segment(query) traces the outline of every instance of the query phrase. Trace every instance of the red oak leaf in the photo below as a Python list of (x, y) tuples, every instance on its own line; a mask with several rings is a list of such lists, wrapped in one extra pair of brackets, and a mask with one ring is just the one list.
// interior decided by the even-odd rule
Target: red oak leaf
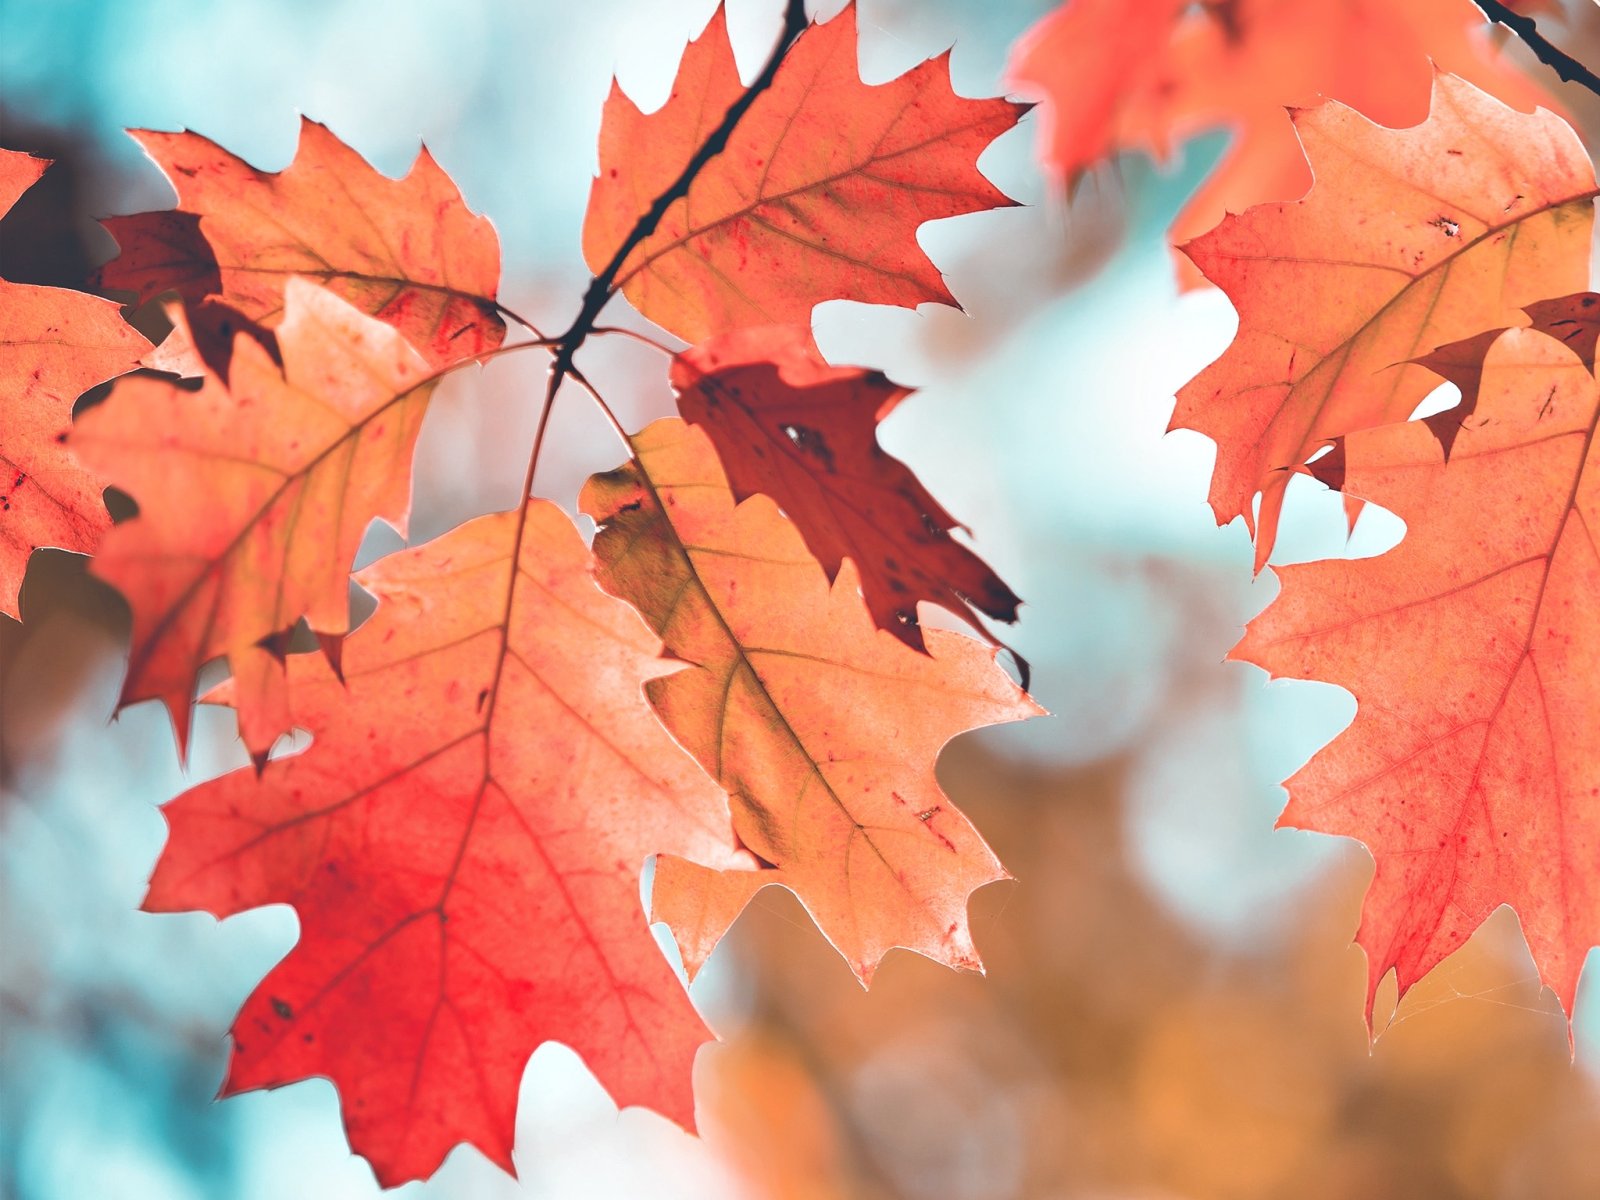
[[(1359, 708), (1354, 723), (1287, 783), (1291, 799), (1279, 824), (1360, 838), (1372, 852), (1377, 867), (1357, 937), (1369, 959), (1368, 1018), (1379, 981), (1393, 968), (1402, 993), (1456, 947), (1501, 903), (1516, 908), (1541, 976), (1570, 1015), (1584, 955), (1600, 936), (1600, 724), (1595, 721), (1594, 684), (1600, 677), (1600, 556), (1600, 449), (1594, 439), (1600, 394), (1592, 369), (1556, 340), (1536, 330), (1516, 329), (1446, 349), (1425, 360), (1469, 393), (1466, 410), (1353, 434), (1316, 469), (1341, 474), (1345, 491), (1392, 510), (1408, 523), (1402, 544), (1380, 557), (1275, 568), (1283, 583), (1281, 595), (1252, 625), (1232, 655), (1280, 675), (1331, 682), (1354, 692)], [(1458, 424), (1447, 458), (1436, 429)]]
[(637, 607), (673, 656), (693, 665), (645, 685), (650, 701), (666, 726), (729, 793), (739, 840), (763, 861), (764, 870), (726, 870), (666, 856), (658, 861), (652, 912), (672, 928), (692, 975), (751, 896), (766, 884), (782, 884), (795, 892), (864, 984), (890, 947), (904, 946), (954, 967), (980, 969), (965, 913), (971, 891), (1007, 875), (980, 836), (939, 787), (932, 767), (943, 744), (961, 731), (1041, 713), (994, 662), (994, 651), (958, 633), (929, 629), (923, 655), (875, 626), (860, 597), (854, 566), (842, 567), (833, 587), (795, 529), (764, 495), (737, 504), (706, 434), (673, 418), (657, 422), (631, 439), (637, 460), (588, 482), (579, 502), (601, 525), (594, 547), (600, 585)]
[[(1331, 102), (1292, 114), (1318, 182), (1303, 201), (1254, 207), (1183, 248), (1204, 273), (1227, 293), (1240, 313), (1238, 333), (1222, 357), (1180, 390), (1172, 424), (1209, 435), (1218, 445), (1210, 499), (1219, 524), (1243, 515), (1255, 534), (1258, 569), (1271, 553), (1288, 478), (1323, 446), (1342, 434), (1407, 418), (1438, 380), (1413, 360), (1440, 345), (1522, 320), (1521, 305), (1586, 286), (1595, 183), (1594, 169), (1572, 129), (1552, 113), (1518, 114), (1462, 80), (1440, 74), (1429, 120), (1411, 129), (1391, 130), (1374, 125), (1350, 108)], [(1251, 500), (1262, 493), (1259, 516), (1251, 517)]]
[(805, 326), (779, 326), (736, 331), (684, 352), (674, 360), (671, 376), (683, 417), (706, 431), (717, 449), (736, 501), (761, 492), (778, 502), (832, 580), (846, 557), (854, 562), (873, 621), (919, 650), (924, 644), (915, 609), (919, 600), (937, 604), (966, 619), (987, 636), (972, 609), (1001, 620), (1015, 621), (1020, 600), (981, 559), (949, 535), (959, 524), (939, 505), (905, 464), (883, 451), (876, 439), (877, 425), (911, 392), (872, 370), (832, 367), (822, 358)]
[(316, 280), (363, 312), (394, 326), (436, 367), (473, 356), (499, 345), (505, 332), (495, 301), (499, 275), (499, 245), (490, 221), (469, 211), (455, 186), (424, 147), (408, 175), (398, 181), (384, 177), (322, 125), (305, 118), (294, 163), (279, 173), (262, 172), (201, 135), (140, 130), (131, 133), (174, 184), (180, 209), (113, 218), (105, 224), (121, 246), (121, 254), (97, 273), (99, 287), (135, 293), (141, 302), (172, 289), (191, 302), (214, 293), (253, 320), (274, 326), (282, 316), (286, 281), (295, 276)]
[[(911, 307), (929, 301), (956, 303), (914, 236), (924, 221), (1013, 204), (977, 171), (974, 160), (1029, 107), (1000, 99), (972, 100), (954, 95), (944, 54), (883, 85), (866, 85), (857, 72), (855, 8), (847, 7), (828, 23), (812, 25), (797, 38), (767, 89), (759, 93), (718, 152), (670, 205), (653, 233), (631, 249), (616, 277), (626, 297), (650, 320), (691, 342), (750, 325), (808, 323), (813, 306), (834, 297)], [(584, 257), (597, 274), (606, 267), (655, 198), (669, 190), (743, 91), (720, 5), (703, 34), (686, 49), (670, 100), (646, 116), (614, 85), (605, 107), (600, 137), (600, 172), (593, 185), (583, 233)]]
[(145, 902), (152, 912), (201, 908), (220, 917), (273, 902), (293, 904), (302, 924), (299, 944), (255, 989), (236, 1020), (225, 1094), (325, 1075), (339, 1088), (352, 1148), (369, 1159), (384, 1186), (429, 1176), (455, 1144), (468, 1141), (510, 1172), (517, 1089), (530, 1053), (546, 1040), (574, 1047), (620, 1105), (645, 1104), (692, 1128), (691, 1061), (709, 1034), (652, 937), (638, 896), (641, 865), (661, 850), (721, 865), (733, 860), (725, 797), (664, 732), (645, 703), (639, 683), (671, 668), (635, 614), (594, 587), (588, 554), (570, 520), (552, 504), (533, 500), (525, 509), (477, 519), (428, 544), (384, 559), (358, 577), (380, 600), (375, 618), (347, 640), (342, 683), (314, 656), (294, 656), (289, 666), (296, 723), (317, 732), (307, 752), (271, 761), (259, 778), (248, 768), (194, 788), (164, 809), (173, 830)]
[[(103, 502), (104, 480), (77, 462), (65, 446), (76, 399), (94, 385), (136, 368), (149, 343), (123, 321), (115, 303), (64, 289), (17, 284), (0, 279), (0, 612), (19, 618), (18, 595), (32, 550), (45, 546), (92, 554), (111, 522)], [(41, 176), (49, 161), (0, 149), (0, 216)]]
[[(206, 373), (199, 390), (151, 376), (120, 381), (105, 403), (85, 414), (72, 435), (73, 450), (138, 502), (140, 514), (109, 533), (92, 570), (124, 593), (133, 613), (133, 631), (123, 703), (154, 697), (167, 704), (183, 747), (197, 671), (209, 660), (226, 654), (236, 674), (255, 682), (238, 690), (242, 736), (259, 758), (286, 728), (281, 667), (257, 661), (265, 644), (304, 617), (318, 633), (337, 635), (348, 630), (348, 572), (367, 525), (378, 516), (403, 531), (409, 511), (411, 453), (432, 388), (424, 362), (397, 331), (362, 314), (316, 284), (296, 279), (288, 283), (284, 315), (274, 338), (281, 362), (247, 330), (235, 334), (227, 379)], [(181, 307), (173, 306), (180, 346), (190, 345)], [(166, 344), (162, 351), (181, 363), (195, 358)]]
[[(1014, 50), (1008, 74), (1015, 85), (1044, 99), (1043, 158), (1069, 183), (1118, 152), (1145, 152), (1165, 160), (1174, 146), (1206, 132), (1224, 130), (1233, 135), (1227, 152), (1173, 223), (1172, 237), (1182, 243), (1214, 227), (1226, 215), (1266, 201), (1294, 199), (1311, 187), (1312, 178), (1285, 110), (1326, 97), (1349, 105), (1379, 124), (1398, 127), (1420, 122), (1428, 113), (1429, 60), (1518, 108), (1558, 107), (1550, 95), (1493, 46), (1483, 12), (1469, 0), (1356, 0), (1309, 5), (1297, 0), (1223, 0), (1202, 4), (1167, 0), (1069, 0), (1025, 35)], [(1185, 284), (1202, 282), (1192, 265), (1179, 262)]]

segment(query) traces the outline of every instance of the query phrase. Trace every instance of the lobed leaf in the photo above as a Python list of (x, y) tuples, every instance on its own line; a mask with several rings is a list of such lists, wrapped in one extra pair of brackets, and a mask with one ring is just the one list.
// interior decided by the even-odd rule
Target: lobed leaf
[[(362, 537), (372, 518), (382, 518), (403, 532), (409, 511), (411, 454), (433, 386), (425, 364), (397, 330), (361, 314), (314, 283), (295, 279), (287, 285), (285, 312), (271, 350), (245, 330), (234, 335), (226, 380), (208, 368), (198, 391), (170, 379), (137, 376), (118, 383), (105, 403), (85, 414), (71, 436), (74, 452), (138, 502), (140, 515), (109, 532), (92, 570), (123, 593), (133, 612), (133, 630), (123, 703), (158, 698), (170, 709), (182, 749), (198, 670), (207, 660), (226, 655), (234, 672), (256, 682), (238, 692), (242, 737), (260, 759), (287, 725), (281, 666), (258, 661), (272, 641), (304, 617), (315, 632), (336, 636), (348, 630), (348, 575)], [(170, 361), (201, 363), (183, 350), (163, 344)], [(181, 308), (172, 309), (183, 346), (191, 345)]]
[(761, 492), (773, 498), (793, 523), (832, 581), (847, 557), (854, 564), (873, 621), (920, 651), (924, 640), (915, 609), (920, 601), (941, 605), (988, 636), (973, 609), (1003, 621), (1015, 621), (1020, 599), (971, 551), (949, 535), (958, 526), (904, 463), (885, 452), (876, 440), (877, 425), (911, 392), (872, 370), (832, 367), (821, 357), (806, 326), (779, 326), (736, 331), (685, 351), (674, 359), (671, 377), (683, 418), (705, 430), (716, 448), (736, 501)]
[(201, 908), (220, 917), (270, 903), (293, 904), (302, 924), (299, 944), (254, 990), (236, 1020), (225, 1094), (325, 1075), (339, 1088), (352, 1148), (369, 1159), (385, 1187), (429, 1176), (455, 1144), (468, 1141), (510, 1172), (515, 1106), (524, 1066), (535, 1047), (554, 1039), (575, 1048), (620, 1105), (646, 1104), (692, 1129), (691, 1062), (710, 1035), (652, 937), (638, 895), (644, 858), (661, 850), (720, 865), (733, 860), (725, 797), (669, 738), (644, 702), (639, 683), (668, 669), (636, 614), (594, 587), (588, 554), (569, 518), (548, 502), (530, 501), (525, 509), (477, 519), (426, 545), (385, 558), (358, 577), (379, 599), (376, 616), (347, 640), (342, 683), (313, 655), (290, 660), (295, 722), (317, 732), (307, 752), (271, 761), (259, 778), (248, 767), (192, 789), (164, 809), (173, 830), (145, 902), (152, 912)]
[(99, 287), (134, 293), (141, 302), (171, 290), (192, 303), (214, 293), (251, 319), (270, 326), (282, 319), (287, 281), (294, 276), (316, 281), (361, 311), (397, 328), (436, 368), (498, 347), (506, 332), (495, 302), (499, 273), (499, 246), (491, 223), (469, 211), (453, 183), (424, 148), (404, 179), (388, 180), (321, 124), (304, 118), (295, 161), (280, 173), (261, 172), (210, 140), (192, 132), (131, 131), (177, 190), (179, 209), (113, 218), (106, 223), (122, 252), (96, 274)]
[[(1368, 1018), (1379, 981), (1393, 968), (1402, 993), (1471, 934), (1500, 903), (1516, 908), (1540, 974), (1570, 1016), (1584, 956), (1600, 939), (1600, 727), (1594, 719), (1594, 684), (1600, 676), (1600, 550), (1600, 449), (1594, 441), (1600, 394), (1592, 367), (1542, 331), (1514, 329), (1446, 349), (1423, 361), (1468, 392), (1467, 410), (1352, 434), (1317, 469), (1338, 472), (1347, 492), (1397, 512), (1409, 528), (1399, 547), (1379, 557), (1274, 568), (1283, 584), (1279, 598), (1253, 622), (1232, 656), (1281, 675), (1332, 682), (1354, 693), (1359, 706), (1354, 723), (1288, 782), (1290, 801), (1279, 824), (1360, 838), (1373, 853), (1377, 868), (1357, 936), (1369, 959)], [(1439, 427), (1458, 424), (1447, 453)]]
[[(1218, 443), (1210, 499), (1219, 524), (1243, 515), (1255, 535), (1258, 570), (1271, 553), (1288, 478), (1334, 437), (1407, 418), (1438, 381), (1413, 360), (1438, 346), (1523, 320), (1522, 305), (1586, 286), (1596, 181), (1592, 164), (1572, 129), (1551, 113), (1518, 114), (1457, 77), (1438, 75), (1430, 118), (1412, 129), (1381, 128), (1333, 101), (1292, 115), (1319, 182), (1303, 200), (1254, 208), (1182, 248), (1205, 274), (1226, 292), (1239, 312), (1239, 330), (1224, 355), (1179, 391), (1172, 426), (1198, 430)], [(1260, 515), (1251, 516), (1251, 499), (1260, 491)]]
[[(1013, 204), (976, 170), (975, 158), (1028, 108), (1002, 99), (972, 100), (954, 95), (944, 54), (883, 85), (864, 84), (856, 66), (856, 11), (849, 5), (831, 21), (810, 26), (796, 39), (771, 82), (737, 123), (726, 143), (668, 208), (656, 229), (629, 251), (616, 278), (626, 297), (647, 318), (689, 342), (751, 325), (808, 324), (813, 306), (835, 297), (912, 307), (927, 301), (955, 304), (938, 271), (916, 243), (916, 229), (925, 221)], [(600, 136), (600, 171), (592, 187), (583, 233), (584, 258), (598, 275), (624, 246), (640, 216), (672, 186), (743, 91), (720, 5), (705, 30), (686, 50), (669, 101), (646, 116), (614, 85), (605, 105)]]
[(668, 418), (631, 437), (636, 460), (585, 485), (579, 505), (601, 524), (594, 546), (600, 586), (633, 604), (685, 669), (645, 685), (652, 705), (670, 732), (729, 793), (737, 837), (763, 864), (760, 870), (720, 870), (667, 855), (658, 862), (652, 912), (673, 929), (691, 976), (753, 893), (771, 883), (793, 890), (865, 984), (888, 949), (902, 945), (955, 968), (980, 969), (965, 913), (971, 891), (1006, 874), (980, 836), (939, 787), (932, 768), (941, 746), (960, 731), (1041, 713), (995, 663), (993, 651), (960, 634), (928, 629), (925, 655), (875, 627), (859, 595), (854, 567), (842, 567), (832, 587), (796, 531), (765, 495), (737, 504), (706, 434)]
[[(65, 446), (77, 397), (95, 385), (136, 368), (149, 343), (123, 321), (115, 303), (65, 289), (18, 284), (0, 279), (0, 613), (19, 619), (19, 592), (32, 551), (43, 546), (92, 554), (111, 523), (103, 501), (104, 479), (78, 462)], [(50, 161), (0, 149), (0, 217), (40, 177)]]

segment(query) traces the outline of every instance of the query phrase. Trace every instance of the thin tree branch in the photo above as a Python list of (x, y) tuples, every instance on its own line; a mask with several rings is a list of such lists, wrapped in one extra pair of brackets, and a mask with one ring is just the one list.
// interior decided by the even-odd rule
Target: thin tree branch
[[(605, 267), (590, 280), (578, 315), (558, 341), (544, 398), (545, 420), (563, 381), (573, 373), (573, 357), (594, 330), (598, 316), (615, 293), (616, 277), (632, 251), (655, 232), (671, 205), (686, 195), (694, 180), (709, 162), (726, 147), (729, 136), (759, 95), (770, 87), (781, 64), (795, 41), (807, 27), (804, 0), (786, 0), (783, 25), (774, 49), (759, 75), (729, 108), (723, 118), (690, 159), (676, 180), (660, 194), (640, 217)], [(529, 475), (537, 458), (537, 447)]]
[(1563, 81), (1578, 84), (1600, 96), (1600, 76), (1580, 61), (1562, 51), (1541, 34), (1534, 19), (1520, 14), (1498, 0), (1473, 0), (1491, 22), (1503, 25), (1519, 38), (1539, 60), (1554, 70)]
[(723, 118), (690, 159), (676, 180), (654, 200), (602, 270), (591, 280), (580, 312), (563, 338), (566, 353), (558, 355), (558, 367), (563, 357), (569, 362), (586, 337), (599, 313), (613, 293), (616, 277), (628, 257), (637, 246), (653, 234), (673, 203), (682, 198), (708, 162), (724, 149), (733, 130), (760, 94), (770, 87), (786, 54), (807, 24), (803, 0), (787, 0), (783, 25), (776, 45), (760, 74), (730, 107)]

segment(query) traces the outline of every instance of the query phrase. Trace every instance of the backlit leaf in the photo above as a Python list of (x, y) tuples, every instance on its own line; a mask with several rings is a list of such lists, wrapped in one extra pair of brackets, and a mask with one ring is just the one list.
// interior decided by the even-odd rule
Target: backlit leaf
[(589, 481), (579, 502), (601, 525), (594, 548), (602, 587), (635, 605), (685, 670), (649, 682), (646, 692), (665, 725), (729, 794), (739, 841), (763, 862), (760, 870), (719, 870), (666, 855), (658, 863), (652, 912), (672, 928), (692, 973), (751, 896), (763, 886), (780, 883), (795, 892), (864, 984), (890, 947), (904, 946), (955, 968), (980, 969), (967, 921), (967, 897), (978, 886), (1007, 876), (978, 833), (941, 790), (932, 769), (942, 745), (959, 732), (1041, 713), (995, 663), (995, 651), (961, 634), (929, 629), (923, 655), (872, 624), (849, 564), (831, 586), (794, 528), (763, 495), (736, 504), (707, 437), (672, 418), (632, 436), (637, 461)]
[[(75, 460), (66, 447), (74, 402), (92, 386), (136, 368), (149, 343), (122, 320), (116, 304), (65, 289), (18, 284), (0, 279), (0, 613), (19, 618), (18, 594), (32, 551), (45, 546), (92, 554), (111, 522), (102, 499), (104, 480)], [(0, 217), (41, 176), (49, 161), (0, 149)]]
[[(167, 704), (183, 746), (197, 672), (210, 659), (227, 655), (235, 671), (260, 682), (240, 691), (241, 733), (259, 757), (283, 731), (283, 698), (273, 692), (282, 670), (245, 661), (265, 653), (263, 644), (305, 618), (315, 632), (336, 636), (348, 630), (348, 574), (370, 520), (380, 517), (403, 532), (409, 511), (411, 453), (432, 388), (425, 363), (396, 330), (363, 315), (315, 283), (293, 279), (275, 341), (282, 363), (247, 331), (235, 334), (227, 381), (209, 372), (198, 390), (165, 378), (135, 377), (119, 382), (106, 402), (83, 416), (72, 436), (73, 450), (136, 500), (140, 514), (109, 533), (92, 569), (123, 592), (133, 612), (133, 631), (124, 703), (155, 697)], [(188, 340), (180, 308), (174, 307), (179, 337)]]
[[(631, 250), (616, 279), (626, 296), (644, 316), (690, 342), (751, 325), (808, 323), (815, 304), (837, 298), (913, 307), (926, 301), (955, 304), (940, 274), (918, 245), (915, 232), (923, 222), (1012, 204), (974, 166), (978, 155), (1028, 108), (1002, 99), (968, 100), (952, 92), (943, 54), (882, 85), (863, 84), (857, 66), (855, 9), (850, 5), (826, 23), (812, 25), (796, 39), (769, 88), (756, 97), (726, 143), (667, 210), (655, 232)], [(592, 189), (583, 237), (584, 258), (597, 274), (607, 265), (653, 200), (672, 185), (742, 92), (720, 5), (703, 34), (687, 48), (669, 101), (655, 113), (643, 114), (615, 85), (606, 103), (600, 138), (600, 171)]]
[(380, 602), (375, 618), (347, 640), (342, 683), (313, 655), (290, 659), (295, 722), (317, 732), (308, 751), (269, 762), (261, 778), (247, 768), (194, 788), (164, 809), (173, 830), (145, 903), (153, 912), (200, 908), (222, 916), (267, 904), (293, 904), (301, 924), (299, 945), (257, 986), (237, 1018), (225, 1093), (327, 1075), (339, 1090), (352, 1147), (367, 1158), (386, 1187), (430, 1175), (455, 1144), (468, 1141), (510, 1172), (517, 1093), (528, 1057), (543, 1041), (562, 1041), (577, 1051), (620, 1105), (646, 1104), (692, 1129), (691, 1062), (709, 1035), (650, 933), (638, 893), (645, 858), (662, 850), (720, 865), (733, 860), (725, 797), (661, 729), (641, 695), (640, 681), (669, 669), (637, 616), (593, 586), (587, 552), (569, 519), (550, 503), (532, 500), (526, 510), (479, 518), (430, 543), (385, 559), (359, 576)]
[[(1551, 113), (1516, 113), (1460, 79), (1439, 75), (1429, 120), (1411, 129), (1386, 130), (1334, 101), (1294, 113), (1295, 124), (1319, 179), (1304, 200), (1249, 209), (1183, 248), (1203, 272), (1226, 292), (1240, 314), (1238, 332), (1224, 355), (1180, 390), (1172, 425), (1204, 432), (1218, 444), (1210, 499), (1219, 524), (1241, 515), (1254, 522), (1258, 568), (1271, 552), (1288, 478), (1335, 436), (1408, 418), (1438, 379), (1413, 360), (1443, 344), (1523, 320), (1522, 305), (1586, 287), (1596, 181), (1593, 167), (1572, 129)], [(1250, 514), (1256, 492), (1262, 496), (1259, 517)]]
[[(1335, 683), (1353, 692), (1359, 705), (1355, 722), (1288, 782), (1290, 801), (1280, 824), (1360, 838), (1378, 863), (1357, 936), (1369, 959), (1368, 1013), (1379, 981), (1393, 968), (1402, 992), (1469, 937), (1499, 904), (1511, 904), (1519, 915), (1542, 980), (1555, 991), (1570, 1017), (1583, 957), (1600, 939), (1600, 731), (1593, 693), (1600, 674), (1600, 553), (1600, 447), (1594, 442), (1600, 392), (1591, 367), (1545, 333), (1514, 329), (1426, 359), (1470, 395), (1466, 418), (1457, 411), (1351, 435), (1316, 468), (1335, 477), (1347, 492), (1392, 510), (1408, 523), (1401, 545), (1380, 557), (1275, 568), (1284, 585), (1278, 599), (1253, 623), (1232, 657), (1259, 664), (1273, 674)], [(1459, 422), (1447, 459), (1439, 426)]]
[(468, 211), (458, 191), (424, 147), (407, 176), (388, 180), (318, 122), (302, 119), (300, 145), (294, 161), (281, 172), (262, 172), (203, 136), (189, 132), (133, 131), (134, 137), (169, 178), (178, 195), (178, 209), (113, 218), (106, 223), (122, 250), (96, 277), (103, 288), (134, 292), (141, 301), (172, 289), (191, 302), (214, 293), (255, 321), (274, 326), (283, 317), (287, 279), (297, 276), (318, 282), (358, 309), (395, 327), (436, 367), (498, 346), (506, 332), (494, 302), (499, 278), (499, 244), (489, 220)]

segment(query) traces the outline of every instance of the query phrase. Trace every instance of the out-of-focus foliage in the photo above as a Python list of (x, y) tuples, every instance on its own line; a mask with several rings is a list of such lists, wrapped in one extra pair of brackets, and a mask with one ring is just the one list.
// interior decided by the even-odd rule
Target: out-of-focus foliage
[(1559, 1009), (1528, 970), (1514, 921), (1502, 912), (1459, 954), (1413, 990), (1372, 1054), (1351, 1009), (1360, 1003), (1364, 972), (1359, 951), (1338, 949), (1352, 922), (1368, 868), (1355, 857), (1294, 903), (1295, 933), (1249, 954), (1219, 954), (1154, 902), (1128, 863), (1121, 800), (1132, 764), (1125, 758), (1071, 771), (1027, 768), (965, 745), (945, 757), (947, 783), (990, 833), (1019, 880), (982, 894), (973, 921), (989, 967), (989, 979), (948, 977), (909, 961), (882, 972), (872, 994), (862, 998), (807, 938), (791, 904), (771, 904), (757, 927), (735, 933), (753, 989), (750, 1023), (707, 1073), (711, 1141), (728, 1148), (752, 1196), (913, 1198), (1060, 1197), (1386, 1199), (1592, 1195), (1600, 1186), (1600, 1163), (1593, 1150), (1600, 1114), (1591, 1082), (1569, 1065)]

